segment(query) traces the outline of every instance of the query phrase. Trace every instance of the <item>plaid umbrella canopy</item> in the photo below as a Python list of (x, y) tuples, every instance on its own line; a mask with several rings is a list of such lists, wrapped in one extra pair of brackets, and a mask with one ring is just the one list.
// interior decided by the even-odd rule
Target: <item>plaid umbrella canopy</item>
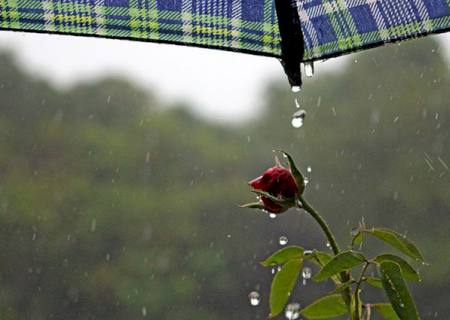
[(229, 50), (279, 58), (282, 62), (291, 85), (301, 85), (300, 63), (319, 60), (386, 43), (450, 30), (450, 0), (209, 0), (205, 1), (197, 0), (0, 0), (0, 29), (23, 31), (91, 36), (158, 42)]

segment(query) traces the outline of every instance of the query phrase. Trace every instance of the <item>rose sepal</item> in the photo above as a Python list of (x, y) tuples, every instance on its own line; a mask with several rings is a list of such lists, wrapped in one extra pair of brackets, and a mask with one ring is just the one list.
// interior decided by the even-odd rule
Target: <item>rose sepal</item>
[(264, 197), (270, 200), (276, 204), (281, 206), (284, 207), (290, 208), (294, 206), (295, 206), (296, 201), (296, 197), (287, 198), (280, 196), (277, 197), (267, 192), (260, 190), (252, 190), (251, 192), (261, 197)]
[(293, 176), (297, 185), (298, 191), (298, 196), (302, 195), (304, 191), (306, 186), (304, 177), (303, 175), (297, 167), (292, 157), (286, 152), (282, 150), (279, 151), (287, 158), (289, 165), (291, 173)]

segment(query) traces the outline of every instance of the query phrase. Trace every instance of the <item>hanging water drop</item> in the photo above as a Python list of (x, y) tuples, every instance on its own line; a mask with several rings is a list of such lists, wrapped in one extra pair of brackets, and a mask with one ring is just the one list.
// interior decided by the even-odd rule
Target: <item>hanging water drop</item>
[(287, 244), (288, 242), (288, 238), (285, 236), (281, 236), (279, 239), (279, 244), (283, 246)]
[(257, 292), (255, 291), (253, 291), (249, 293), (248, 297), (251, 305), (254, 306), (258, 306), (260, 302), (260, 294)]
[(311, 268), (307, 267), (305, 267), (302, 269), (303, 285), (306, 285), (307, 281), (312, 278), (312, 272)]
[(308, 62), (304, 64), (304, 70), (307, 77), (313, 77), (314, 75), (314, 63), (312, 62)]
[(290, 320), (294, 320), (299, 318), (300, 314), (299, 309), (300, 311), (300, 304), (298, 303), (291, 303), (287, 305), (285, 309), (285, 317)]
[(300, 92), (301, 88), (300, 86), (292, 86), (291, 89), (293, 93), (297, 93)]
[(293, 114), (291, 123), (294, 128), (299, 128), (303, 126), (304, 119), (306, 118), (306, 111), (302, 109), (300, 110), (299, 110)]

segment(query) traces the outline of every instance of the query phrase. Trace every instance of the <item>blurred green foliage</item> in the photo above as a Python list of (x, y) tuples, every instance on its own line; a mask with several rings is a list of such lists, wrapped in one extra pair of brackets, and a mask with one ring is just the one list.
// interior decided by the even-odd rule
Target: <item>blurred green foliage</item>
[[(232, 127), (207, 123), (190, 114), (182, 105), (165, 106), (152, 95), (121, 79), (107, 79), (81, 85), (66, 91), (59, 91), (20, 69), (10, 54), (0, 54), (0, 319), (189, 319), (208, 320), (265, 318), (268, 313), (268, 288), (272, 274), (258, 264), (278, 247), (278, 236), (287, 235), (291, 244), (300, 243), (305, 247), (326, 250), (325, 241), (308, 216), (292, 211), (274, 219), (236, 206), (253, 198), (245, 182), (273, 164), (272, 149), (284, 149), (292, 154), (302, 168), (312, 167), (305, 195), (322, 213), (342, 241), (351, 238), (347, 231), (363, 217), (367, 225), (385, 226), (408, 234), (422, 250), (429, 265), (421, 269), (422, 282), (411, 287), (423, 318), (445, 319), (450, 312), (450, 221), (449, 217), (450, 201), (450, 74), (437, 42), (425, 39), (368, 51), (355, 56), (358, 60), (335, 74), (324, 73), (307, 82), (302, 92), (302, 104), (309, 111), (304, 127), (294, 130), (289, 124), (294, 108), (292, 95), (285, 81), (271, 84), (267, 89), (261, 114), (255, 121)], [(294, 298), (304, 305), (312, 300), (326, 284), (309, 284), (298, 288)], [(258, 308), (249, 306), (247, 294), (255, 289), (261, 292), (262, 302)], [(370, 248), (381, 248), (381, 243), (374, 241), (367, 244)]]

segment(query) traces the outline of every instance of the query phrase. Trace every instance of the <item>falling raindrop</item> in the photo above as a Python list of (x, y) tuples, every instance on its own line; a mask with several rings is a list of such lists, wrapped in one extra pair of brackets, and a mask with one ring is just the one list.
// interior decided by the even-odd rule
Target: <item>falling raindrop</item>
[(308, 177), (304, 177), (304, 182), (306, 186), (309, 182), (310, 182)]
[(292, 86), (291, 89), (293, 93), (297, 93), (300, 92), (301, 88), (300, 86)]
[(97, 225), (96, 218), (93, 218), (91, 222), (91, 232), (95, 232), (96, 228), (96, 223)]
[(279, 244), (283, 246), (287, 244), (288, 242), (288, 238), (285, 236), (281, 236), (279, 239)]
[(260, 294), (258, 292), (254, 291), (253, 291), (249, 293), (248, 297), (251, 305), (254, 306), (258, 306), (260, 303)]
[(326, 245), (327, 248), (331, 249), (331, 245), (330, 242), (327, 242)]
[(303, 126), (304, 119), (306, 118), (306, 111), (302, 109), (297, 111), (293, 114), (291, 123), (294, 128), (299, 128)]
[(299, 109), (300, 109), (300, 104), (297, 97), (294, 99), (294, 100), (296, 108)]
[(307, 172), (310, 173), (312, 172), (312, 170), (311, 166), (308, 166), (307, 168)]
[(300, 314), (299, 309), (300, 311), (300, 304), (298, 303), (291, 303), (287, 305), (285, 309), (285, 317), (290, 320), (294, 320), (299, 318)]
[(278, 266), (277, 269), (278, 273), (280, 270), (281, 272), (282, 266)]
[(313, 77), (314, 75), (314, 63), (312, 62), (308, 62), (304, 64), (304, 70), (307, 77)]
[(147, 316), (147, 310), (145, 306), (143, 306), (141, 312), (142, 312), (142, 316), (145, 317)]
[(311, 268), (307, 267), (305, 267), (302, 269), (303, 285), (306, 285), (308, 280), (311, 279), (312, 275), (312, 271)]
[(275, 274), (276, 270), (275, 272), (275, 268), (272, 268), (271, 271), (272, 274)]
[(276, 218), (276, 214), (274, 213), (270, 213), (269, 216), (271, 219), (275, 219)]

